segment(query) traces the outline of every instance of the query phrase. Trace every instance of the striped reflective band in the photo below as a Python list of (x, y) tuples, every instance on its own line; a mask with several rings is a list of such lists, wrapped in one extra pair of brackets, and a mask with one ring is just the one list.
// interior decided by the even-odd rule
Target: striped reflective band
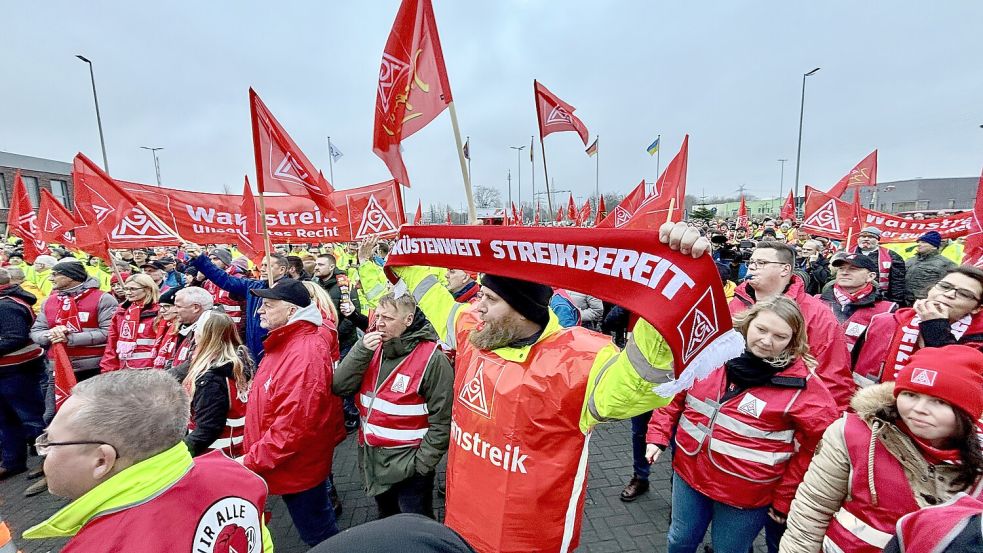
[(242, 417), (234, 419), (227, 419), (226, 424), (227, 427), (234, 428), (243, 427), (245, 423), (245, 417)]
[(465, 304), (455, 302), (455, 303), (451, 310), (446, 322), (446, 337), (445, 342), (450, 349), (457, 349), (456, 324), (456, 319), (457, 313)]
[(243, 442), (245, 436), (237, 436), (230, 438), (221, 438), (214, 441), (209, 447), (209, 449), (223, 449), (229, 447), (233, 445), (237, 445)]
[(635, 342), (634, 337), (629, 339), (624, 352), (632, 366), (641, 378), (653, 384), (662, 384), (673, 380), (674, 375), (672, 366), (662, 369), (656, 367), (650, 364)]
[(853, 379), (859, 387), (864, 388), (875, 385), (879, 381), (872, 379), (868, 378), (857, 373), (853, 373)]
[(360, 394), (359, 397), (361, 404), (368, 409), (370, 408), (374, 411), (379, 411), (386, 414), (400, 416), (409, 416), (428, 415), (429, 411), (426, 403), (406, 405), (401, 405), (392, 403), (379, 398), (373, 398), (365, 394)]
[(428, 428), (415, 430), (401, 430), (382, 427), (367, 423), (363, 418), (362, 422), (363, 432), (369, 434), (383, 438), (398, 441), (409, 441), (423, 439), (426, 435), (429, 429)]
[(706, 417), (714, 419), (714, 424), (748, 438), (773, 440), (788, 443), (792, 442), (794, 435), (794, 430), (774, 431), (767, 431), (755, 428), (728, 415), (719, 412), (711, 405), (695, 398), (691, 395), (687, 395), (685, 404)]
[(881, 531), (874, 528), (845, 509), (842, 508), (833, 516), (848, 532), (862, 541), (877, 548), (882, 549), (888, 544), (892, 537), (892, 535)]
[(718, 439), (711, 439), (709, 449), (728, 456), (748, 461), (774, 466), (784, 462), (791, 458), (792, 453), (779, 453), (760, 451), (722, 441)]
[(426, 293), (434, 286), (438, 284), (438, 279), (433, 275), (428, 275), (418, 284), (415, 286), (412, 292), (414, 299), (418, 302), (420, 302)]

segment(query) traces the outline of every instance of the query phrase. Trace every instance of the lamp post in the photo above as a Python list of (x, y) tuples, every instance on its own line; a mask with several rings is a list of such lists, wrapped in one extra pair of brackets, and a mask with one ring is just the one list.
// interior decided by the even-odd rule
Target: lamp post
[(779, 159), (777, 160), (780, 164), (780, 186), (779, 201), (784, 203), (784, 199), (783, 195), (784, 191), (783, 185), (784, 179), (784, 165), (789, 160), (785, 159)]
[(519, 203), (520, 218), (522, 216), (521, 197), (521, 152), (524, 150), (525, 146), (510, 146), (510, 148), (516, 150), (517, 154), (517, 196)]
[(162, 187), (161, 179), (158, 156), (156, 152), (165, 148), (161, 147), (153, 147), (141, 146), (140, 149), (150, 150), (153, 154), (156, 176), (158, 187)]
[(806, 78), (818, 72), (821, 69), (818, 67), (808, 72), (803, 74), (802, 82), (800, 110), (800, 115), (797, 152), (794, 196), (796, 214), (798, 214), (799, 180), (801, 155), (802, 135), (804, 112), (804, 105)]
[(92, 88), (97, 118), (97, 123), (99, 132), (104, 164), (103, 168), (106, 173), (109, 173), (108, 160), (101, 121), (101, 116), (98, 101), (92, 61), (81, 55), (76, 55), (76, 57), (87, 64), (88, 64), (90, 72), (90, 77)]

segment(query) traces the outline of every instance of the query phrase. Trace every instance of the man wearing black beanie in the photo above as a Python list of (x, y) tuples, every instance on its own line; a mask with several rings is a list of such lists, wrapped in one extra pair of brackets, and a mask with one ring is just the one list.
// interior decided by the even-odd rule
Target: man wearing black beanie
[[(553, 288), (532, 281), (487, 274), (480, 279), (481, 290), (475, 304), (458, 303), (427, 266), (391, 267), (446, 344), (457, 350), (450, 441), (448, 452), (445, 523), (478, 552), (573, 551), (578, 545), (586, 489), (588, 446), (591, 429), (600, 422), (623, 419), (666, 405), (672, 399), (656, 395), (653, 389), (673, 378), (673, 358), (670, 348), (651, 324), (639, 319), (623, 352), (606, 336), (578, 326), (563, 328), (548, 308)], [(660, 232), (660, 240), (697, 258), (710, 250), (708, 240), (695, 228), (668, 223)]]

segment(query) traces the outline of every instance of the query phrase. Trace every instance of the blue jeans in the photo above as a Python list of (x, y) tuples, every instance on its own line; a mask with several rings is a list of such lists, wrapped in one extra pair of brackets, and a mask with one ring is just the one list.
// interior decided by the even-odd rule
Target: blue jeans
[(295, 493), (282, 495), (283, 500), (302, 540), (308, 545), (312, 547), (339, 532), (335, 515), (328, 493), (329, 483), (327, 480), (307, 490)]
[(768, 518), (767, 513), (768, 507), (753, 509), (738, 509), (713, 500), (695, 490), (674, 473), (673, 478), (672, 503), (672, 512), (668, 536), (668, 553), (694, 553), (700, 546), (708, 528), (712, 523), (711, 534), (711, 541), (714, 553), (746, 553)]
[(646, 438), (647, 428), (653, 411), (649, 411), (638, 415), (631, 418), (631, 429), (634, 476), (642, 480), (648, 480), (650, 472), (650, 465), (645, 457), (646, 449)]
[(43, 416), (45, 407), (42, 385), (44, 378), (44, 363), (40, 358), (14, 368), (8, 368), (6, 372), (0, 373), (0, 465), (9, 470), (20, 470), (26, 466), (27, 448), (44, 430)]

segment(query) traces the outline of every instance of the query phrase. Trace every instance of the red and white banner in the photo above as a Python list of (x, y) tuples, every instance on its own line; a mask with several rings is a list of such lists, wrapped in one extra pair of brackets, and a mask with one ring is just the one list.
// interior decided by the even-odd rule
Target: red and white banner
[(393, 176), (400, 184), (409, 187), (410, 181), (399, 150), (401, 141), (418, 131), (430, 122), (453, 101), (432, 6), (430, 0), (402, 0), (383, 53), (377, 90), (373, 143), (373, 150), (384, 162)]
[(813, 235), (827, 237), (833, 239), (846, 239), (850, 232), (850, 228), (854, 227), (854, 235), (859, 229), (855, 216), (854, 208), (852, 204), (806, 185), (805, 189), (806, 197), (804, 207), (803, 220), (799, 228), (803, 232)]
[(646, 184), (643, 179), (611, 212), (595, 226), (598, 228), (622, 228), (630, 221), (632, 217), (645, 200), (646, 196)]
[(76, 238), (73, 233), (76, 223), (71, 212), (55, 198), (53, 194), (46, 189), (42, 189), (38, 216), (40, 236), (45, 242), (71, 246), (76, 246)]
[(841, 198), (848, 188), (854, 188), (876, 186), (877, 180), (877, 149), (862, 160), (846, 175), (841, 179), (826, 193), (837, 198)]
[(534, 91), (541, 139), (554, 132), (574, 131), (578, 133), (586, 147), (588, 139), (588, 131), (585, 125), (580, 119), (573, 115), (575, 108), (563, 101), (541, 84), (534, 80)]
[(243, 215), (244, 221), (241, 229), (237, 229), (236, 236), (236, 241), (241, 252), (256, 264), (257, 260), (261, 262), (265, 249), (263, 241), (262, 226), (259, 210), (256, 205), (248, 178), (245, 176), (243, 194), (241, 199), (239, 212)]
[(38, 224), (38, 217), (31, 205), (29, 195), (19, 171), (15, 175), (13, 192), (8, 215), (8, 224), (9, 232), (23, 240), (23, 258), (32, 265), (37, 257), (48, 252), (47, 243), (42, 239)]
[(421, 265), (459, 268), (466, 271), (487, 272), (511, 278), (527, 279), (534, 275), (537, 282), (558, 288), (586, 292), (619, 305), (647, 320), (661, 333), (673, 352), (677, 380), (661, 386), (658, 391), (664, 395), (682, 391), (744, 349), (744, 339), (732, 329), (731, 317), (716, 268), (710, 255), (695, 259), (661, 244), (656, 232), (617, 229), (460, 226), (407, 226), (401, 230), (387, 260), (387, 266)]
[(746, 203), (745, 196), (742, 194), (740, 198), (740, 203), (736, 219), (736, 227), (739, 228), (748, 229), (749, 223)]
[(781, 209), (780, 214), (781, 219), (794, 219), (796, 214), (795, 201), (792, 190), (790, 190), (788, 196), (785, 201)]

